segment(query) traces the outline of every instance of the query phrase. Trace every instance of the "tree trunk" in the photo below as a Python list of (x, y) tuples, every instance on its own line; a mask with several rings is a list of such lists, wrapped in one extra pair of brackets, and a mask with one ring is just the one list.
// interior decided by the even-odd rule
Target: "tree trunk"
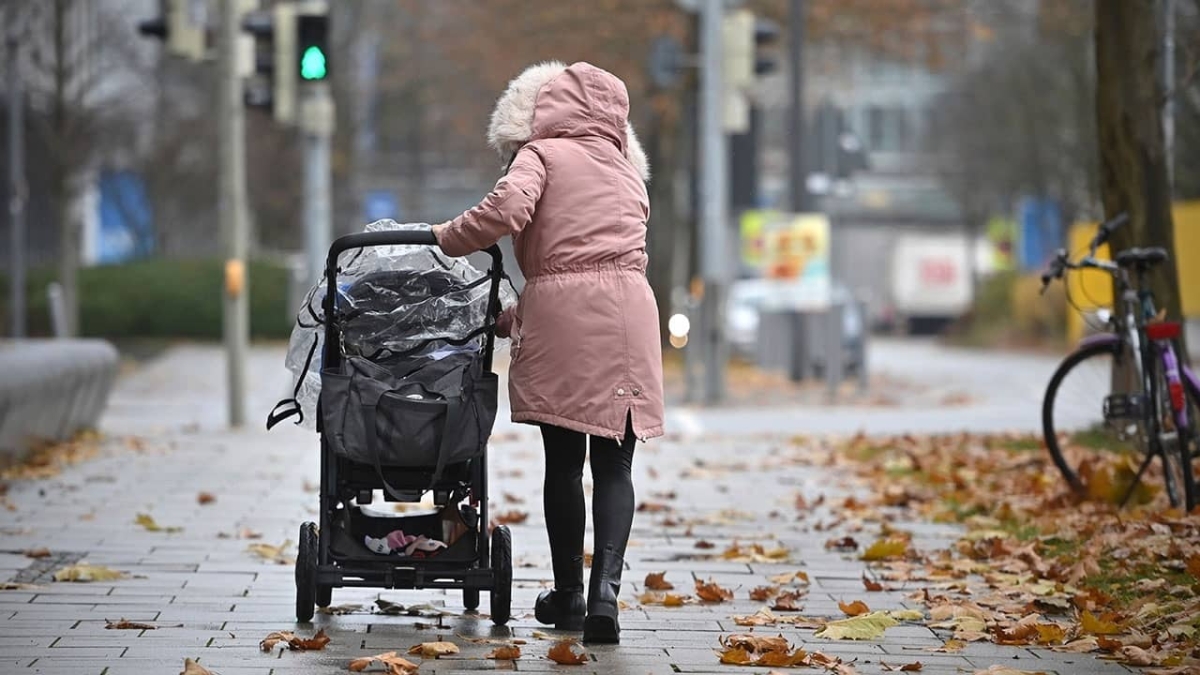
[(1169, 252), (1172, 261), (1151, 274), (1151, 283), (1158, 305), (1174, 319), (1181, 318), (1178, 276), (1175, 264), (1174, 236), (1164, 143), (1161, 109), (1164, 93), (1159, 75), (1162, 56), (1155, 12), (1150, 10), (1157, 3), (1123, 0), (1097, 0), (1095, 41), (1097, 74), (1097, 115), (1100, 168), (1100, 191), (1106, 219), (1127, 211), (1131, 220), (1129, 225), (1115, 232), (1110, 245), (1114, 252), (1135, 246), (1161, 246)]

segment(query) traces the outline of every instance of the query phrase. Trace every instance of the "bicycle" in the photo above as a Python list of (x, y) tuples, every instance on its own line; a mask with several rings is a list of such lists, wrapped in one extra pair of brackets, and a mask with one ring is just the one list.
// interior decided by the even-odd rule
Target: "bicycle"
[[(1157, 267), (1170, 259), (1163, 248), (1134, 248), (1119, 252), (1111, 261), (1096, 259), (1096, 252), (1117, 229), (1129, 221), (1124, 213), (1101, 225), (1085, 256), (1072, 262), (1066, 250), (1060, 250), (1042, 277), (1043, 294), (1053, 280), (1062, 279), (1066, 272), (1093, 269), (1109, 273), (1116, 283), (1117, 311), (1108, 313), (1106, 331), (1085, 338), (1076, 350), (1064, 359), (1049, 382), (1043, 402), (1043, 430), (1046, 446), (1056, 466), (1076, 494), (1086, 494), (1088, 488), (1081, 476), (1096, 465), (1091, 455), (1072, 467), (1060, 442), (1063, 437), (1077, 441), (1071, 448), (1077, 452), (1082, 441), (1098, 450), (1140, 451), (1142, 460), (1120, 503), (1126, 505), (1156, 456), (1162, 462), (1166, 491), (1171, 505), (1192, 511), (1198, 498), (1191, 458), (1200, 456), (1200, 378), (1178, 358), (1182, 323), (1161, 320), (1145, 278)], [(1077, 395), (1087, 398), (1079, 408), (1070, 408)]]

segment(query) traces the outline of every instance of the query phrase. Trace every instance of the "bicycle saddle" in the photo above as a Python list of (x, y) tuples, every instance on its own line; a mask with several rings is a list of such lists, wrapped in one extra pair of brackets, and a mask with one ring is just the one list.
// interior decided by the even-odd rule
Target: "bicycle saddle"
[(1116, 256), (1115, 261), (1119, 266), (1126, 267), (1136, 266), (1143, 267), (1148, 267), (1162, 263), (1169, 259), (1168, 253), (1164, 248), (1158, 247), (1151, 247), (1149, 248), (1133, 248), (1119, 252)]

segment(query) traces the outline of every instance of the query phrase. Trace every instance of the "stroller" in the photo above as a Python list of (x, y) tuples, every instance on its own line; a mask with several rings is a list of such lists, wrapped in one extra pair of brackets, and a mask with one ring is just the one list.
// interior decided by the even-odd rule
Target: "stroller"
[[(324, 332), (316, 422), (320, 436), (321, 462), (319, 522), (301, 524), (295, 572), (297, 620), (311, 621), (315, 606), (329, 606), (334, 588), (461, 589), (466, 610), (478, 608), (482, 590), (490, 591), (491, 621), (502, 626), (511, 618), (512, 550), (510, 530), (501, 524), (488, 533), (487, 445), (497, 410), (497, 376), (491, 372), (503, 269), (502, 254), (496, 245), (487, 250), (493, 266), (477, 283), (489, 283), (483, 324), (461, 336), (401, 341), (408, 348), (384, 347), (365, 353), (355, 345), (373, 344), (369, 338), (386, 330), (403, 331), (405, 316), (391, 314), (390, 305), (425, 305), (422, 321), (448, 320), (452, 302), (429, 308), (448, 294), (461, 290), (461, 278), (433, 271), (380, 270), (339, 288), (339, 254), (384, 246), (437, 246), (430, 231), (373, 231), (340, 237), (330, 247), (325, 274)], [(367, 509), (376, 490), (382, 490), (386, 502), (413, 502), (432, 492), (435, 512), (384, 514)], [(387, 551), (370, 547), (387, 541)], [(433, 547), (421, 547), (409, 542), (432, 543)], [(279, 421), (273, 412), (268, 428)]]

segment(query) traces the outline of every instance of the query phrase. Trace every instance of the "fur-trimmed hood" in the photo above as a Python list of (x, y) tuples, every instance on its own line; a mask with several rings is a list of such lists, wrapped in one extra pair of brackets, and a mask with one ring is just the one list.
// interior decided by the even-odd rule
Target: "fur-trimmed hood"
[(498, 101), (492, 114), (488, 130), (488, 143), (507, 164), (524, 143), (542, 138), (581, 136), (599, 136), (613, 140), (645, 181), (650, 179), (650, 169), (647, 158), (628, 119), (629, 105), (628, 94), (624, 83), (614, 75), (588, 63), (580, 62), (567, 66), (560, 62), (552, 61), (531, 66), (511, 81)]

